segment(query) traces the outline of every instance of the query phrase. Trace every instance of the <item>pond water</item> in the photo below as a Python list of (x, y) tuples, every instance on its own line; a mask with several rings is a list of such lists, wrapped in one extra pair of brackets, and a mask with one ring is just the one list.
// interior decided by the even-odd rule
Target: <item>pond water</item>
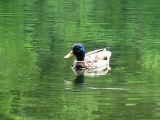
[[(160, 53), (160, 5), (158, 0), (142, 0), (138, 1), (118, 0), (55, 0), (21, 0), (1, 0), (0, 3), (0, 76), (0, 119), (3, 120), (129, 120), (160, 120), (160, 114)], [(77, 43), (82, 43), (85, 47), (86, 51), (89, 51), (101, 48), (107, 48), (112, 54), (110, 61), (110, 69), (106, 75), (94, 76), (78, 76), (72, 71), (71, 66), (75, 58), (67, 59), (62, 58), (71, 50), (72, 46)]]

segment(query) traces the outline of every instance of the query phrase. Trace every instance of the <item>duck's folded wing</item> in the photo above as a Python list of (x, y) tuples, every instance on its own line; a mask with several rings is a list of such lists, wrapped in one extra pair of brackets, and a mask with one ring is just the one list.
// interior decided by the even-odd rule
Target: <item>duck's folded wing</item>
[(99, 49), (97, 50), (91, 51), (85, 54), (86, 56), (95, 54), (96, 53), (102, 52), (107, 50), (104, 48), (103, 49)]
[(100, 49), (98, 50), (97, 50), (90, 52), (85, 55), (85, 61), (90, 63), (91, 62), (96, 62), (100, 60), (109, 60), (111, 55), (111, 52), (110, 51), (106, 51), (106, 49)]

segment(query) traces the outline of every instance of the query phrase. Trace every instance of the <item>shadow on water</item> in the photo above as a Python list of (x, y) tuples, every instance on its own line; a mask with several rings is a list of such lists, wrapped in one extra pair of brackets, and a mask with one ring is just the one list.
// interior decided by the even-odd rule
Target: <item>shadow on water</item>
[(82, 75), (77, 75), (73, 82), (73, 84), (78, 85), (76, 84), (80, 84), (83, 85), (85, 82), (85, 78), (84, 74), (80, 74)]
[(66, 84), (66, 89), (73, 89), (75, 93), (76, 92), (79, 92), (85, 89), (90, 90), (106, 90), (121, 91), (127, 91), (132, 89), (120, 87), (95, 87), (93, 86), (89, 87), (89, 85), (86, 89), (85, 85), (86, 77), (93, 78), (99, 76), (97, 77), (104, 76), (105, 76), (111, 68), (108, 66), (106, 67), (102, 69), (98, 68), (100, 69), (95, 68), (97, 69), (86, 69), (78, 70), (72, 67), (72, 71), (74, 72), (76, 76), (75, 75), (75, 79), (71, 80), (70, 80), (66, 78), (64, 78), (65, 86)]
[(83, 89), (85, 82), (85, 77), (83, 73), (81, 74), (77, 74), (74, 79), (66, 78), (64, 78), (64, 81), (66, 89), (74, 89), (75, 93), (76, 92), (83, 90)]
[[(72, 67), (72, 71), (74, 72), (76, 76), (75, 79), (71, 80), (69, 80), (66, 78), (64, 78), (65, 83), (67, 86), (67, 89), (73, 89), (71, 87), (72, 86), (73, 88), (77, 88), (75, 89), (79, 88), (81, 89), (83, 85), (84, 87), (85, 82), (85, 78), (86, 76), (89, 77), (93, 77), (97, 76), (106, 75), (111, 68), (110, 69), (109, 65), (108, 65), (102, 68), (88, 69), (83, 69), (79, 70)], [(68, 86), (69, 85), (70, 85), (70, 88)]]

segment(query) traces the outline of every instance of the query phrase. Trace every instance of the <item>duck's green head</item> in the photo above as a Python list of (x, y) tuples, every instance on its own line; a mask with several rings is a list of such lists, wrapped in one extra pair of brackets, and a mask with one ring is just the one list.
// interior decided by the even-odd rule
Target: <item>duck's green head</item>
[(75, 55), (77, 59), (77, 61), (84, 61), (85, 54), (85, 50), (83, 46), (84, 45), (79, 44), (75, 44), (72, 48), (72, 50), (68, 53), (70, 54), (68, 54), (63, 58), (69, 58)]

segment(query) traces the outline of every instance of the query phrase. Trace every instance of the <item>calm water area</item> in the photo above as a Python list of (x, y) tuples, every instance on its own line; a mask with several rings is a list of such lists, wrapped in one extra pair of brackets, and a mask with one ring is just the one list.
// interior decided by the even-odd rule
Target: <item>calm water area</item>
[[(0, 120), (160, 120), (160, 1), (156, 0), (0, 0)], [(101, 48), (105, 48), (112, 52), (110, 63), (111, 70), (104, 75), (95, 74), (78, 76), (72, 71), (71, 66), (75, 58), (66, 59), (62, 58), (71, 50), (72, 46), (77, 43), (83, 44), (87, 52)]]

